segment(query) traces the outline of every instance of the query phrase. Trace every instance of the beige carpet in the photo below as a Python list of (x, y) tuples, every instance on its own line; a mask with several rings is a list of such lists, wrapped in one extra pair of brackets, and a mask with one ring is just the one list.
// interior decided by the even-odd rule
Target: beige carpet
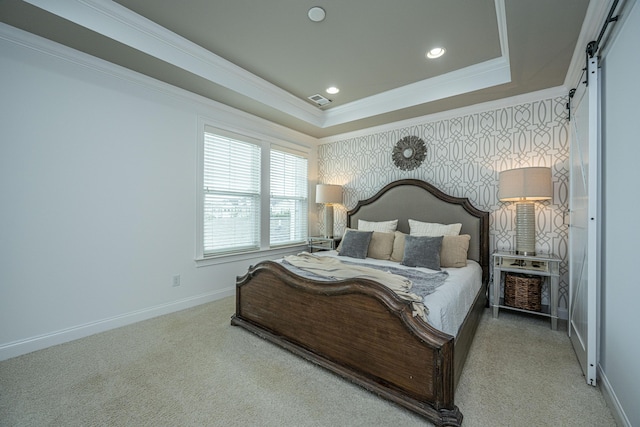
[[(0, 426), (286, 426), (421, 426), (430, 425), (420, 417), (380, 398), (239, 328), (230, 326), (229, 319), (234, 310), (234, 298), (226, 299), (0, 362)], [(565, 331), (550, 331), (548, 320), (501, 312), (499, 319), (493, 319), (486, 309), (457, 391), (457, 403), (464, 415), (463, 426), (614, 426), (614, 421), (599, 390), (585, 384)]]

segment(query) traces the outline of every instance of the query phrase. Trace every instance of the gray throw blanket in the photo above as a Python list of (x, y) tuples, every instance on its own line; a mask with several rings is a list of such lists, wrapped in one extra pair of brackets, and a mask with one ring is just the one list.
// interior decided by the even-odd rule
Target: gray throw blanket
[[(423, 298), (432, 293), (445, 282), (449, 274), (448, 272), (443, 270), (435, 273), (428, 273), (412, 269), (404, 269), (395, 267), (367, 264), (368, 267), (371, 268), (389, 272), (389, 273), (401, 276), (412, 282), (411, 291)], [(348, 261), (340, 261), (346, 264), (358, 264)]]
[(390, 288), (402, 298), (412, 302), (413, 316), (420, 315), (425, 321), (429, 309), (422, 304), (424, 296), (431, 294), (449, 277), (446, 271), (431, 274), (413, 270), (403, 269), (395, 267), (356, 263), (347, 261), (342, 261), (332, 257), (323, 257), (304, 252), (297, 255), (284, 257), (283, 263), (293, 272), (303, 277), (319, 280), (337, 280), (353, 278), (365, 278), (374, 280)]

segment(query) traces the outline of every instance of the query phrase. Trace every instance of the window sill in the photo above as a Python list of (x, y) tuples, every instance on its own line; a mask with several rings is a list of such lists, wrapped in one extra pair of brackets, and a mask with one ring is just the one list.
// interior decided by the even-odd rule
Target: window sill
[(307, 250), (308, 246), (304, 243), (294, 245), (282, 246), (275, 248), (235, 254), (230, 254), (197, 258), (195, 259), (196, 267), (203, 267), (231, 263), (240, 261), (273, 259)]

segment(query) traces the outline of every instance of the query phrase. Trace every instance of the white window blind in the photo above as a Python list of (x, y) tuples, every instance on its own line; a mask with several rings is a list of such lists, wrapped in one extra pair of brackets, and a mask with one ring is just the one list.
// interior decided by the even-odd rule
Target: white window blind
[(231, 137), (224, 134), (204, 132), (204, 173), (203, 177), (204, 193), (203, 240), (205, 256), (226, 253), (260, 249), (260, 180), (261, 150), (258, 145)]
[(272, 149), (270, 159), (270, 245), (273, 246), (303, 242), (307, 240), (308, 230), (308, 205), (307, 158), (276, 149)]

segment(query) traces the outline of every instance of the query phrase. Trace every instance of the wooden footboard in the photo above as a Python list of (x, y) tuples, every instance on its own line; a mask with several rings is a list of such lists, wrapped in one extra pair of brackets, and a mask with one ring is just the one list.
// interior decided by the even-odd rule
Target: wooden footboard
[[(298, 277), (278, 263), (267, 261), (251, 267), (245, 276), (237, 278), (236, 311), (231, 323), (249, 330), (386, 398), (424, 416), (437, 425), (460, 425), (463, 416), (453, 402), (458, 375), (454, 375), (454, 369), (462, 367), (468, 346), (454, 360), (454, 338), (433, 328), (421, 319), (413, 317), (410, 305), (384, 286), (369, 280), (355, 279), (329, 283)], [(468, 315), (466, 323), (477, 323), (477, 313)], [(466, 342), (470, 337), (458, 337)]]

